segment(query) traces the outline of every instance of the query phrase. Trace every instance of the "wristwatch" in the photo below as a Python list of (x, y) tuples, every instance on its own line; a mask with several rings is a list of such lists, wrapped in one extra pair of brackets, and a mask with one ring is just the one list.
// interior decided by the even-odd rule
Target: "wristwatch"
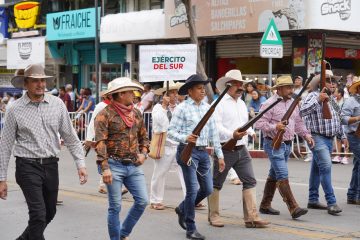
[(146, 153), (142, 153), (145, 157), (145, 159), (147, 159), (149, 155), (148, 155), (147, 151)]

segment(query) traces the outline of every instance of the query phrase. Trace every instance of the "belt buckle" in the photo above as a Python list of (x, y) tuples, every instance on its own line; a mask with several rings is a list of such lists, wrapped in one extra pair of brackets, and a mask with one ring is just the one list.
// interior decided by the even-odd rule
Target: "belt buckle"
[(40, 160), (39, 162), (42, 166), (43, 164), (43, 158), (38, 159)]

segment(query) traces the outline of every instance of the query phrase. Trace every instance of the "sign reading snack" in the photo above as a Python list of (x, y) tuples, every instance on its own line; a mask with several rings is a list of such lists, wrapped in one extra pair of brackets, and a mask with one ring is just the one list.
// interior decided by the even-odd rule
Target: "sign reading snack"
[(73, 11), (61, 12), (57, 13), (47, 14), (46, 21), (47, 39), (48, 41), (61, 40), (84, 39), (91, 38), (95, 38), (95, 8), (87, 8)]
[(8, 39), (7, 43), (7, 69), (19, 69), (27, 67), (29, 64), (38, 63), (45, 64), (45, 37), (36, 37), (34, 38)]
[(140, 69), (140, 82), (150, 82), (172, 80), (185, 80), (191, 75), (196, 73), (197, 55), (197, 49), (195, 44), (178, 44), (176, 45), (144, 45), (140, 46), (140, 59), (139, 63)]
[(39, 13), (39, 2), (34, 2), (28, 1), (30, 2), (22, 2), (15, 5), (14, 6), (14, 11), (15, 21), (18, 28), (22, 29), (26, 29), (34, 27), (36, 23), (37, 17)]

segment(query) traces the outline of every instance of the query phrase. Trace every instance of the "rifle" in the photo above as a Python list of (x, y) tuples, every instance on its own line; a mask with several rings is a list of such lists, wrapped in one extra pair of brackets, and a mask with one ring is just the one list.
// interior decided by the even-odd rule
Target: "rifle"
[[(243, 132), (250, 128), (256, 121), (260, 119), (263, 115), (264, 114), (272, 108), (282, 100), (284, 99), (281, 97), (279, 97), (276, 101), (262, 111), (258, 113), (258, 115), (253, 118), (246, 123), (235, 131), (242, 132)], [(222, 147), (223, 150), (232, 151), (235, 147), (238, 140), (236, 140), (232, 138), (233, 139), (228, 140)]]
[[(227, 92), (231, 86), (231, 84), (227, 84), (226, 88), (211, 106), (209, 109), (200, 121), (196, 126), (192, 132), (192, 134), (199, 136), (201, 131), (213, 113), (217, 105), (221, 100)], [(181, 155), (181, 160), (186, 164), (188, 164), (192, 151), (193, 147), (195, 147), (195, 143), (193, 143), (189, 142), (185, 147), (182, 152)]]
[(356, 131), (355, 130), (355, 135), (360, 138), (360, 122)]
[[(332, 117), (328, 101), (330, 101), (327, 99), (323, 101), (322, 112), (324, 120), (325, 119), (332, 119)], [(321, 92), (323, 88), (327, 86), (325, 84), (326, 80), (326, 73), (325, 75), (326, 69), (326, 61), (324, 60), (322, 60), (321, 65), (321, 79), (320, 90)]]
[[(289, 119), (291, 116), (291, 115), (297, 106), (301, 99), (301, 96), (303, 93), (307, 88), (307, 87), (315, 75), (313, 74), (312, 73), (301, 90), (292, 103), (289, 108), (284, 115), (281, 120), (281, 122), (285, 122), (287, 124)], [(280, 148), (285, 130), (279, 130), (276, 135), (273, 139), (272, 143), (272, 147), (277, 150), (278, 149)]]

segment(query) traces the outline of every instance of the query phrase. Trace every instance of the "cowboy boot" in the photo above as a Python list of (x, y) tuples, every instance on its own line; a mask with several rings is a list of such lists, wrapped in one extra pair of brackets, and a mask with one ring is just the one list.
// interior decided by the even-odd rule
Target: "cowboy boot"
[(282, 179), (284, 180), (280, 180), (277, 182), (278, 188), (280, 193), (283, 198), (283, 200), (287, 205), (290, 213), (293, 219), (295, 219), (301, 216), (306, 214), (309, 211), (305, 208), (300, 208), (295, 199), (293, 195), (289, 184), (289, 180), (287, 179)]
[(208, 217), (209, 224), (215, 227), (224, 227), (224, 223), (223, 223), (219, 214), (219, 196), (220, 190), (214, 188), (214, 190), (212, 194), (208, 197), (208, 202), (209, 208)]
[(249, 188), (251, 189), (247, 189), (243, 190), (243, 208), (245, 227), (248, 228), (262, 228), (269, 224), (269, 222), (260, 218), (257, 212), (256, 207), (256, 192), (255, 188)]
[(271, 178), (272, 177), (268, 177), (266, 182), (265, 185), (263, 197), (260, 206), (259, 211), (263, 214), (275, 215), (279, 215), (280, 213), (281, 212), (277, 210), (272, 208), (271, 205), (272, 200), (276, 190), (276, 180)]

